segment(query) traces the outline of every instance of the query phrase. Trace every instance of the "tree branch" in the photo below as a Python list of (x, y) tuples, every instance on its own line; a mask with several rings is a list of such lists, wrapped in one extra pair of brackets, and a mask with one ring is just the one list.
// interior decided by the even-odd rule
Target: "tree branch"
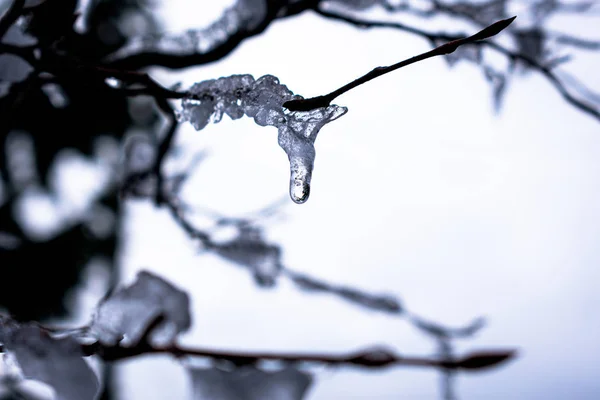
[(107, 62), (106, 65), (113, 68), (135, 70), (152, 66), (160, 66), (172, 69), (179, 69), (193, 66), (204, 65), (219, 61), (224, 58), (232, 52), (243, 42), (247, 39), (262, 34), (270, 25), (274, 20), (295, 15), (310, 9), (316, 8), (321, 0), (302, 0), (290, 5), (288, 1), (274, 0), (268, 2), (268, 9), (265, 18), (254, 28), (250, 30), (243, 29), (231, 35), (222, 43), (216, 47), (205, 52), (196, 52), (189, 54), (172, 54), (155, 51), (143, 51)]
[(300, 362), (319, 363), (336, 366), (343, 365), (368, 368), (382, 368), (396, 366), (426, 367), (456, 370), (480, 370), (496, 366), (516, 357), (517, 353), (516, 349), (502, 350), (482, 350), (470, 353), (458, 359), (453, 359), (418, 357), (407, 357), (401, 356), (388, 349), (379, 347), (369, 348), (352, 353), (340, 354), (305, 353), (289, 353), (235, 352), (186, 347), (175, 345), (164, 347), (153, 347), (145, 342), (133, 347), (106, 347), (95, 341), (95, 343), (82, 345), (82, 350), (86, 356), (97, 355), (105, 361), (119, 361), (142, 355), (155, 354), (167, 354), (178, 358), (185, 357), (205, 357), (218, 360), (226, 360), (238, 365), (244, 365), (253, 364), (262, 360), (270, 360), (295, 363)]
[(498, 34), (512, 23), (516, 17), (511, 18), (499, 21), (487, 27), (475, 34), (465, 38), (453, 40), (431, 50), (389, 66), (383, 67), (377, 67), (366, 74), (343, 86), (326, 95), (319, 96), (307, 99), (300, 99), (288, 101), (282, 105), (292, 111), (307, 111), (318, 108), (329, 106), (332, 101), (339, 96), (361, 85), (385, 74), (418, 62), (437, 56), (451, 54), (460, 46), (481, 41)]
[[(551, 68), (524, 54), (509, 49), (495, 42), (489, 41), (478, 41), (473, 44), (480, 46), (486, 46), (508, 57), (510, 60), (523, 62), (531, 68), (546, 77), (568, 103), (583, 112), (599, 120), (600, 120), (600, 110), (571, 94), (566, 85), (552, 70)], [(392, 22), (371, 21), (324, 10), (317, 8), (315, 12), (325, 18), (333, 20), (338, 20), (355, 26), (359, 28), (389, 28), (396, 29), (423, 37), (427, 39), (432, 43), (439, 40), (446, 40), (453, 41), (457, 40), (460, 36), (441, 33), (433, 33), (400, 23)], [(584, 43), (594, 47), (597, 42), (587, 41)]]

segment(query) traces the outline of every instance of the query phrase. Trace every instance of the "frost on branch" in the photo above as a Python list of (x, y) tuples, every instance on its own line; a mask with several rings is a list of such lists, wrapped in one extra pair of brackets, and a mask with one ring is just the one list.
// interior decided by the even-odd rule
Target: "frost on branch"
[(98, 379), (84, 360), (80, 345), (73, 338), (69, 337), (58, 339), (52, 337), (45, 331), (33, 324), (20, 325), (9, 318), (0, 315), (0, 342), (5, 349), (16, 361), (24, 378), (42, 382), (48, 385), (54, 389), (56, 400), (95, 400), (99, 387)]
[(189, 121), (196, 130), (202, 130), (209, 122), (218, 123), (224, 114), (235, 120), (245, 115), (252, 118), (259, 126), (273, 126), (278, 128), (278, 143), (287, 154), (290, 164), (290, 196), (295, 203), (303, 203), (308, 199), (315, 156), (314, 142), (320, 129), (326, 124), (347, 113), (347, 108), (333, 105), (308, 111), (289, 111), (282, 106), (286, 101), (301, 98), (292, 92), (275, 77), (271, 75), (265, 75), (256, 80), (250, 75), (235, 75), (214, 80), (209, 80), (194, 84), (189, 91), (189, 96), (182, 101), (182, 109), (179, 114), (180, 121)]
[(312, 380), (310, 375), (290, 367), (276, 372), (266, 372), (253, 367), (242, 367), (229, 371), (217, 368), (203, 369), (193, 369), (189, 370), (193, 385), (193, 400), (263, 400), (267, 399), (288, 400), (302, 400), (310, 386)]
[(145, 271), (138, 273), (136, 282), (130, 286), (120, 289), (105, 300), (99, 305), (90, 328), (90, 334), (98, 339), (100, 343), (106, 346), (114, 346), (118, 344), (125, 347), (135, 346), (143, 340), (147, 340), (151, 345), (165, 346), (173, 343), (178, 334), (188, 329), (191, 325), (191, 320), (188, 295), (157, 276)]

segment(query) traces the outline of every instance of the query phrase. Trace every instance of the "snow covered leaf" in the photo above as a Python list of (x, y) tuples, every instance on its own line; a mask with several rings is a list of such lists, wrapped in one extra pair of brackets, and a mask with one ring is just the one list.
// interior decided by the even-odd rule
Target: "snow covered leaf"
[(146, 271), (138, 272), (136, 281), (131, 285), (121, 289), (100, 303), (92, 321), (89, 332), (98, 339), (101, 344), (108, 346), (114, 346), (118, 344), (125, 347), (134, 346), (144, 340), (148, 340), (150, 344), (160, 346), (172, 344), (180, 333), (187, 330), (191, 325), (191, 320), (188, 295), (157, 276)]
[(52, 337), (38, 326), (33, 324), (19, 325), (13, 322), (8, 322), (4, 316), (0, 322), (0, 339), (7, 352), (15, 357), (24, 378), (40, 381), (52, 387), (56, 395), (56, 400), (93, 400), (98, 392), (99, 382), (92, 370), (84, 360), (80, 345), (73, 339), (69, 337), (58, 339)]
[(264, 400), (268, 399), (287, 400), (302, 400), (311, 384), (312, 379), (310, 375), (290, 367), (276, 372), (266, 372), (253, 367), (240, 367), (232, 371), (228, 371), (216, 368), (204, 369), (193, 369), (189, 370), (193, 385), (193, 400)]
[(310, 192), (310, 185), (315, 156), (314, 142), (320, 129), (326, 124), (347, 113), (347, 108), (334, 105), (306, 111), (290, 111), (282, 106), (286, 101), (302, 98), (295, 95), (284, 85), (280, 84), (278, 79), (271, 75), (265, 75), (256, 80), (250, 75), (234, 75), (213, 80), (209, 80), (194, 84), (189, 91), (189, 97), (182, 100), (182, 109), (178, 114), (180, 122), (189, 121), (197, 130), (201, 130), (210, 122), (216, 123), (220, 121), (224, 112), (233, 119), (241, 118), (244, 114), (250, 117), (260, 126), (273, 126), (278, 128), (278, 142), (288, 156), (290, 164), (290, 196), (295, 203), (303, 203), (308, 199)]
[(262, 286), (273, 286), (277, 277), (281, 270), (281, 250), (279, 246), (266, 243), (261, 232), (258, 228), (251, 226), (242, 226), (237, 237), (226, 243), (217, 245), (214, 249), (215, 253), (228, 260), (249, 268), (254, 274), (255, 279), (258, 284)]

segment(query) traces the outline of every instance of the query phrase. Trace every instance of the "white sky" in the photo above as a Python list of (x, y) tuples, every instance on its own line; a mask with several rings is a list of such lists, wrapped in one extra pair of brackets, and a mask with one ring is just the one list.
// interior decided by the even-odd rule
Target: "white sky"
[[(535, 74), (512, 80), (501, 113), (494, 116), (489, 88), (478, 68), (464, 63), (450, 70), (442, 59), (433, 59), (383, 77), (340, 97), (335, 103), (349, 107), (348, 114), (323, 128), (316, 142), (317, 154), (311, 196), (305, 205), (288, 204), (285, 221), (268, 226), (269, 237), (283, 246), (286, 266), (332, 281), (399, 295), (410, 309), (428, 318), (458, 326), (484, 314), (490, 323), (476, 339), (465, 342), (459, 349), (518, 347), (521, 356), (504, 368), (458, 377), (460, 399), (600, 399), (600, 320), (597, 313), (600, 252), (596, 243), (600, 232), (600, 134), (598, 122), (567, 105), (545, 79)], [(210, 255), (201, 255), (165, 211), (157, 211), (148, 203), (130, 203), (126, 229), (127, 241), (123, 247), (124, 280), (129, 282), (140, 268), (153, 270), (192, 294), (195, 326), (183, 341), (187, 344), (223, 349), (286, 351), (350, 351), (373, 344), (386, 344), (404, 354), (429, 355), (435, 346), (403, 320), (365, 311), (325, 295), (305, 295), (283, 279), (274, 290), (259, 291), (246, 271)], [(165, 85), (181, 80), (185, 87), (197, 81), (238, 73), (273, 74), (292, 90), (307, 97), (328, 92), (379, 65), (387, 65), (429, 49), (426, 41), (392, 30), (361, 31), (307, 14), (274, 23), (264, 35), (248, 40), (223, 62), (182, 72), (156, 73)], [(185, 200), (232, 216), (256, 210), (288, 193), (287, 155), (277, 146), (276, 129), (259, 127), (248, 119), (233, 121), (226, 119), (197, 133), (187, 124), (180, 128), (178, 141), (188, 152), (207, 148), (211, 153), (185, 189)], [(438, 399), (438, 375), (433, 371), (395, 368), (377, 372), (345, 368), (334, 372), (318, 371), (309, 399)], [(122, 379), (125, 399), (184, 399), (190, 389), (180, 366), (168, 358), (138, 359), (124, 364)], [(215, 19), (219, 8), (180, 0), (168, 2), (170, 29), (179, 30)], [(598, 62), (587, 61), (572, 66), (592, 87), (599, 88)]]

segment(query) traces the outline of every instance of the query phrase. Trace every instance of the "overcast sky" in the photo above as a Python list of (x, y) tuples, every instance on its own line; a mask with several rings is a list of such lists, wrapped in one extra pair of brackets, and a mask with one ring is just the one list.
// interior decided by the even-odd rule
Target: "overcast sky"
[[(474, 339), (460, 344), (458, 349), (520, 348), (520, 358), (500, 369), (458, 377), (460, 399), (600, 399), (600, 320), (597, 312), (600, 252), (597, 242), (600, 231), (600, 133), (598, 122), (568, 105), (543, 77), (533, 74), (512, 79), (500, 114), (494, 114), (490, 88), (479, 68), (464, 62), (450, 70), (443, 59), (433, 59), (385, 76), (340, 97), (335, 103), (349, 107), (348, 114), (323, 128), (316, 142), (317, 153), (311, 196), (306, 204), (284, 206), (285, 220), (268, 223), (268, 237), (283, 246), (286, 266), (331, 281), (398, 295), (410, 310), (433, 320), (460, 327), (478, 316), (488, 317), (489, 325)], [(273, 290), (260, 290), (246, 271), (210, 255), (200, 254), (165, 211), (158, 211), (148, 202), (127, 204), (126, 241), (122, 250), (123, 280), (129, 282), (141, 268), (157, 272), (192, 294), (194, 327), (183, 339), (186, 344), (222, 349), (285, 351), (348, 351), (380, 343), (408, 355), (431, 355), (436, 346), (401, 319), (361, 310), (326, 295), (309, 295), (298, 291), (283, 278)], [(388, 65), (429, 49), (426, 41), (392, 30), (359, 31), (347, 25), (325, 21), (311, 13), (273, 23), (264, 35), (246, 41), (225, 60), (205, 67), (176, 72), (154, 71), (165, 85), (181, 81), (184, 87), (198, 81), (237, 73), (274, 74), (293, 91), (307, 97), (326, 93), (379, 65)], [(197, 133), (189, 124), (182, 125), (176, 141), (190, 154), (206, 148), (210, 154), (184, 189), (185, 202), (233, 216), (251, 212), (287, 195), (289, 167), (274, 128), (257, 126), (250, 118), (231, 122), (228, 118)], [(334, 371), (318, 371), (308, 399), (438, 399), (438, 377), (435, 371), (397, 368), (374, 372), (345, 368)], [(186, 399), (189, 387), (181, 366), (168, 358), (138, 359), (123, 364), (124, 399)], [(170, 1), (164, 8), (168, 30), (178, 31), (209, 22), (218, 16), (221, 8), (196, 2)], [(600, 88), (597, 59), (581, 56), (570, 68), (593, 87)], [(563, 26), (581, 33), (598, 33), (592, 24), (563, 20)]]

